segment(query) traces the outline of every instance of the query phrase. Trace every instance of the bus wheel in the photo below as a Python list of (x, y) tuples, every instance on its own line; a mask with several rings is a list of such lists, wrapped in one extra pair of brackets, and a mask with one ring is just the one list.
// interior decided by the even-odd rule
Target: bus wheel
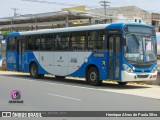
[(95, 86), (101, 85), (102, 82), (99, 78), (99, 74), (97, 68), (93, 67), (91, 67), (87, 73), (86, 78), (88, 84)]
[(128, 83), (126, 82), (118, 82), (119, 85), (126, 85)]
[(39, 78), (37, 65), (34, 63), (32, 63), (30, 67), (30, 76), (36, 79), (38, 79)]
[(55, 78), (60, 79), (64, 79), (66, 77), (64, 76), (55, 76)]

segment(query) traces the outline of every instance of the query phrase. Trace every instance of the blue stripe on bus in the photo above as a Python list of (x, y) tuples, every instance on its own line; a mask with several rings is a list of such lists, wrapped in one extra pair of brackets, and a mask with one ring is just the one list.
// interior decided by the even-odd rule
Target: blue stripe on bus
[(7, 59), (6, 64), (7, 62), (7, 68), (11, 70), (18, 71), (29, 72), (29, 66), (31, 62), (35, 62), (37, 64), (39, 72), (38, 70), (39, 75), (40, 74), (49, 74), (48, 72), (43, 69), (37, 60), (33, 53), (33, 52), (26, 51), (23, 56), (25, 58), (21, 58), (23, 59), (21, 64), (24, 65), (20, 71), (18, 67), (19, 65), (18, 57), (19, 59), (17, 52), (15, 51), (10, 51), (5, 55), (7, 55)]
[(20, 36), (20, 33), (18, 32), (14, 32), (10, 33), (6, 36), (9, 37), (15, 37)]
[(104, 29), (115, 29), (116, 28), (123, 29), (125, 25), (134, 25), (141, 26), (155, 28), (153, 27), (152, 27), (146, 24), (142, 24), (134, 23), (113, 23), (111, 24), (105, 27), (107, 28)]
[[(29, 72), (29, 65), (30, 65), (30, 63), (35, 62), (37, 65), (38, 66), (38, 72), (39, 74), (50, 74), (41, 67), (41, 66), (36, 58), (34, 54), (32, 51), (27, 51), (24, 53), (25, 55), (24, 55), (24, 59), (25, 59), (25, 56), (27, 61), (24, 64), (25, 65), (24, 70), (25, 72)], [(22, 64), (23, 64), (23, 63)]]
[(2, 55), (0, 55), (0, 60), (2, 60)]
[[(86, 77), (86, 75), (85, 70), (87, 66), (92, 64), (93, 65), (97, 66), (98, 69), (100, 74), (99, 73), (100, 77), (100, 80), (104, 80), (107, 79), (107, 73), (108, 63), (107, 65), (108, 61), (107, 56), (108, 56), (108, 52), (102, 52), (103, 55), (104, 53), (104, 57), (102, 58), (98, 58), (94, 57), (94, 53), (95, 55), (94, 51), (88, 58), (88, 62), (83, 63), (82, 65), (78, 70), (73, 73), (68, 75), (68, 76), (79, 77)], [(105, 61), (106, 65), (104, 66), (102, 66), (102, 61)]]
[(16, 65), (17, 57), (17, 52), (15, 51), (11, 51), (6, 53), (6, 59), (7, 57), (6, 61), (7, 65), (6, 63), (8, 69), (15, 70), (16, 72), (17, 68), (17, 63)]

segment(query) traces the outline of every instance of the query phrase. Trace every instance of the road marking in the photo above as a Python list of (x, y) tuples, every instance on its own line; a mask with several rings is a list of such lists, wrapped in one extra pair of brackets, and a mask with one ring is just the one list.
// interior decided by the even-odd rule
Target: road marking
[(50, 93), (47, 94), (49, 95), (59, 97), (60, 97), (73, 100), (81, 101), (81, 99), (71, 97), (59, 95)]

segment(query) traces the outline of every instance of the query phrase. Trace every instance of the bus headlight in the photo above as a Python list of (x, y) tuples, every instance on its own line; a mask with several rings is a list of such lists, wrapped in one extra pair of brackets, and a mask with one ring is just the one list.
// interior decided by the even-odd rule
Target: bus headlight
[(157, 66), (155, 66), (152, 71), (152, 73), (155, 73), (157, 70)]
[(125, 70), (126, 71), (129, 73), (133, 73), (133, 71), (128, 65), (124, 64), (123, 63), (123, 67)]

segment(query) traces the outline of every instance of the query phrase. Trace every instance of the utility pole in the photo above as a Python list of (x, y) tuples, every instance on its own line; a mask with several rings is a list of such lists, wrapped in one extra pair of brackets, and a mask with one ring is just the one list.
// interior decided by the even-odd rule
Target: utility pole
[[(10, 8), (12, 9), (14, 13), (14, 17), (12, 17), (11, 20), (11, 25), (13, 25), (13, 20), (15, 16), (16, 17), (18, 15), (16, 11), (19, 9), (17, 8)], [(14, 27), (11, 27), (11, 31), (15, 30), (14, 29)]]
[(14, 12), (14, 17), (18, 15), (16, 11), (19, 9), (17, 8), (11, 8)]
[(107, 5), (111, 2), (107, 1), (103, 0), (105, 1), (101, 1), (98, 3), (102, 4), (100, 5), (104, 7), (104, 12), (106, 16), (106, 7), (111, 5)]

